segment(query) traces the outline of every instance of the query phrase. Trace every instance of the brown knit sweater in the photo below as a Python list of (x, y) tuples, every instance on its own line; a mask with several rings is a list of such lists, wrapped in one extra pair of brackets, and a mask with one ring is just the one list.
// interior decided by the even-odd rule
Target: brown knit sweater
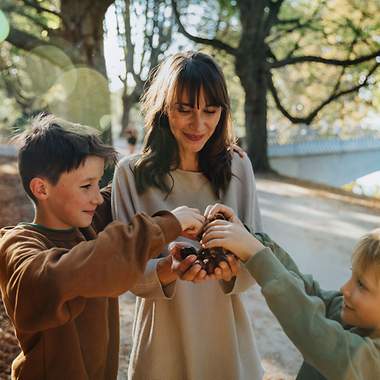
[(92, 225), (86, 229), (52, 230), (29, 224), (20, 224), (15, 227), (8, 227), (0, 230), (0, 281), (2, 297), (8, 314), (14, 325), (22, 351), (12, 364), (12, 379), (46, 379), (63, 380), (100, 379), (107, 380), (116, 379), (118, 362), (119, 330), (118, 302), (117, 296), (131, 288), (142, 273), (148, 260), (158, 255), (165, 245), (179, 235), (181, 228), (176, 218), (170, 212), (160, 212), (151, 217), (144, 214), (137, 214), (129, 225), (119, 222), (108, 224), (111, 220), (110, 209), (110, 189), (104, 193), (105, 202), (98, 208)]

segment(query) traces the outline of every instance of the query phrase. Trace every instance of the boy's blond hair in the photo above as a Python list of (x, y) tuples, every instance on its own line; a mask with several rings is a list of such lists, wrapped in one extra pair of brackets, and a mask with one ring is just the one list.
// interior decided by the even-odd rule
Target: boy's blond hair
[(356, 268), (361, 272), (365, 271), (369, 268), (375, 269), (378, 273), (378, 277), (380, 278), (380, 228), (377, 228), (362, 237), (359, 241), (356, 247), (352, 256), (352, 265)]

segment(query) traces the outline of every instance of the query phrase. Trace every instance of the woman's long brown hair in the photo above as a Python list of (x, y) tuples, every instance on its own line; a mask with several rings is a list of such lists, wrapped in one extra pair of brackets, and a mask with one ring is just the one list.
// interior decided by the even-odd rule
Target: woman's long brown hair
[(224, 76), (220, 68), (210, 56), (199, 52), (187, 52), (173, 55), (166, 59), (151, 73), (148, 86), (142, 98), (142, 108), (145, 115), (145, 125), (147, 132), (144, 143), (143, 154), (136, 164), (134, 170), (138, 192), (141, 193), (151, 186), (159, 188), (168, 195), (173, 187), (173, 180), (169, 181), (170, 171), (179, 168), (180, 162), (178, 145), (170, 129), (167, 113), (169, 107), (173, 104), (180, 101), (183, 93), (187, 92), (190, 103), (194, 108), (199, 100), (201, 88), (204, 92), (207, 104), (215, 106), (221, 106), (222, 110), (220, 119), (213, 134), (199, 153), (198, 161), (200, 170), (210, 182), (216, 196), (220, 198), (220, 192), (225, 191), (231, 179), (231, 154), (229, 149), (233, 141), (231, 124), (230, 103)]

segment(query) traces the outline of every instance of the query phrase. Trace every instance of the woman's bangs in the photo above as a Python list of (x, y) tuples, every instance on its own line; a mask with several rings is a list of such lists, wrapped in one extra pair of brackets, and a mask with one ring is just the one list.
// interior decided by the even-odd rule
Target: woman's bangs
[(225, 100), (223, 96), (223, 91), (218, 79), (214, 78), (215, 74), (208, 72), (204, 72), (198, 68), (191, 67), (192, 65), (190, 64), (185, 66), (183, 70), (179, 74), (177, 85), (175, 91), (175, 101), (179, 103), (183, 102), (183, 95), (186, 94), (190, 106), (193, 107), (199, 108), (199, 96), (202, 88), (203, 89), (206, 103), (209, 106), (225, 106)]

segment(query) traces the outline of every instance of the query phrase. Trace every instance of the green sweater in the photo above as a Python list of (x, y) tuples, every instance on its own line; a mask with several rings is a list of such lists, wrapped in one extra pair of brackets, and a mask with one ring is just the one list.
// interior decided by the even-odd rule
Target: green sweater
[(301, 352), (305, 361), (297, 377), (298, 380), (374, 380), (380, 378), (380, 338), (373, 339), (368, 336), (368, 332), (345, 326), (339, 318), (343, 300), (342, 293), (335, 291), (323, 291), (311, 276), (301, 274), (296, 265), (285, 251), (264, 234), (254, 234), (266, 247), (246, 263), (246, 267), (262, 288), (262, 292), (272, 312), (277, 318), (285, 332)]

